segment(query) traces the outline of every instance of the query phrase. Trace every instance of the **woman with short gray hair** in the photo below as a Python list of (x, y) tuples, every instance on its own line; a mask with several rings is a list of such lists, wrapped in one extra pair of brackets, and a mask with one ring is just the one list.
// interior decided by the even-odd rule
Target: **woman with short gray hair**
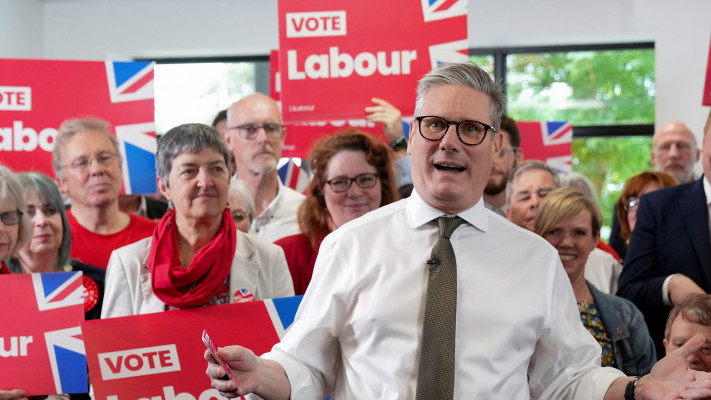
[(101, 318), (141, 314), (169, 310), (288, 296), (294, 295), (293, 286), (283, 253), (279, 247), (254, 238), (237, 230), (227, 204), (227, 195), (229, 184), (229, 153), (220, 135), (214, 128), (201, 124), (184, 124), (171, 129), (158, 140), (156, 161), (158, 189), (171, 202), (171, 207), (159, 223), (152, 236), (114, 251), (111, 256), (107, 270), (106, 292)]

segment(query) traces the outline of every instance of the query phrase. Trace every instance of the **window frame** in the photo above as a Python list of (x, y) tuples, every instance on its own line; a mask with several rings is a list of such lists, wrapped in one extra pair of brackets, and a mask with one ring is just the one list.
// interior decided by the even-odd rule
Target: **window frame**
[[(495, 81), (500, 83), (506, 92), (507, 86), (507, 70), (506, 59), (508, 55), (519, 53), (544, 53), (586, 51), (630, 50), (641, 49), (655, 49), (655, 42), (629, 42), (625, 43), (590, 44), (574, 45), (529, 46), (507, 47), (469, 48), (469, 56), (493, 56), (494, 74)], [(582, 126), (574, 125), (573, 134), (574, 138), (637, 136), (652, 136), (654, 132), (654, 123), (650, 124), (622, 125), (592, 125)]]

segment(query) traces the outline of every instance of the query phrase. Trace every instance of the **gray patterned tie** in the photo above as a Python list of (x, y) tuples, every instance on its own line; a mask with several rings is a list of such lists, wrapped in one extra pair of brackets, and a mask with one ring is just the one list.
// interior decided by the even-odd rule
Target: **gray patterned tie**
[(433, 248), (431, 258), (428, 262), (429, 268), (429, 277), (426, 298), (425, 310), (416, 393), (416, 400), (443, 399), (453, 399), (454, 379), (457, 284), (457, 275), (455, 255), (449, 239), (456, 228), (465, 221), (459, 217), (438, 217), (437, 221), (439, 225), (440, 236)]

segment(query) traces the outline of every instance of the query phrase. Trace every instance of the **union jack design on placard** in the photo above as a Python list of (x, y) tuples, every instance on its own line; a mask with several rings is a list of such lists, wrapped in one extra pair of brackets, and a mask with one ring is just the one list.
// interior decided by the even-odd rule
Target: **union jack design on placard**
[(79, 270), (74, 272), (62, 272), (47, 274), (32, 274), (33, 284), (37, 301), (37, 306), (40, 311), (50, 310), (74, 305), (83, 304), (83, 295), (82, 274)]
[[(157, 139), (155, 131), (155, 127), (153, 123), (142, 123), (138, 124), (116, 126), (116, 136), (119, 143), (119, 150), (125, 163), (123, 170), (124, 192), (127, 194), (151, 194), (156, 193), (156, 175), (155, 156), (157, 148)], [(146, 179), (147, 176), (152, 179)]]
[(429, 47), (430, 60), (432, 68), (434, 68), (438, 65), (444, 62), (455, 63), (460, 63), (467, 62), (468, 58), (468, 44), (467, 40), (461, 40), (452, 42), (433, 45)]
[(56, 389), (56, 393), (82, 393), (88, 390), (87, 376), (85, 371), (87, 359), (81, 330), (79, 326), (55, 331), (45, 332), (45, 339), (53, 377)]
[(560, 172), (564, 173), (568, 173), (572, 171), (572, 164), (571, 149), (573, 134), (572, 124), (569, 122), (516, 122), (521, 134), (521, 148), (526, 159), (535, 159), (543, 161)]
[(424, 19), (426, 22), (467, 15), (467, 0), (422, 0), (422, 7)]
[(311, 178), (309, 174), (305, 168), (302, 168), (295, 163), (291, 158), (288, 162), (278, 169), (278, 175), (283, 184), (301, 193), (303, 193), (308, 185)]
[(303, 297), (304, 296), (297, 296), (291, 297), (264, 300), (264, 304), (273, 323), (273, 325), (280, 339), (283, 337), (293, 322), (297, 311)]
[(541, 131), (543, 135), (544, 145), (550, 145), (571, 143), (572, 139), (572, 126), (571, 122), (541, 122)]
[(249, 290), (245, 289), (241, 289), (237, 291), (236, 291), (234, 295), (234, 303), (242, 303), (254, 301), (254, 296)]
[(126, 62), (106, 61), (106, 71), (110, 97), (112, 103), (125, 102), (139, 100), (153, 99), (154, 95), (154, 62)]

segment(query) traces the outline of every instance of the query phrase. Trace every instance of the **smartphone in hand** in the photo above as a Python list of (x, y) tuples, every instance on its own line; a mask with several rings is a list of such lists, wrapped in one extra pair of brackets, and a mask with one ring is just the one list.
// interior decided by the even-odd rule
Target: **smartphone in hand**
[(203, 330), (202, 339), (205, 344), (212, 354), (215, 359), (217, 360), (221, 367), (225, 370), (228, 377), (237, 385), (238, 385), (237, 381), (230, 368), (225, 361), (218, 357), (217, 352), (217, 347), (213, 343), (211, 339), (206, 330)]

